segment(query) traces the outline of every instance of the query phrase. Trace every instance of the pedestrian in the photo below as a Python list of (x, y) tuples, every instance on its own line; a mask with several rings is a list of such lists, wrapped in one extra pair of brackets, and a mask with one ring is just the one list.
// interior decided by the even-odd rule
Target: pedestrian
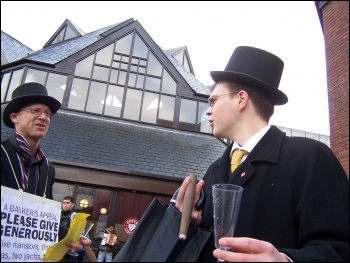
[[(198, 182), (196, 188), (196, 202), (203, 187), (207, 200), (201, 211), (193, 210), (191, 217), (196, 224), (207, 230), (213, 229), (213, 213), (212, 184), (225, 183), (240, 185), (244, 190), (233, 238), (224, 238), (220, 240), (220, 245), (228, 247), (228, 251), (215, 249), (213, 235), (209, 240), (197, 261), (215, 261), (219, 258), (224, 261), (261, 261), (324, 261), (349, 261), (349, 180), (339, 161), (329, 147), (323, 143), (306, 137), (290, 137), (269, 122), (274, 112), (275, 105), (287, 104), (288, 97), (278, 89), (284, 65), (280, 58), (264, 50), (247, 46), (240, 46), (235, 49), (224, 71), (212, 71), (211, 76), (215, 82), (211, 89), (209, 99), (209, 107), (206, 112), (214, 137), (227, 139), (232, 142), (220, 157), (210, 165), (203, 179)], [(176, 206), (181, 212), (184, 193), (191, 178), (187, 177), (181, 186), (176, 201)], [(239, 151), (243, 152), (242, 159), (238, 161), (238, 168), (232, 161)]]
[(95, 240), (101, 242), (99, 246), (98, 259), (97, 257), (98, 262), (111, 262), (112, 260), (114, 247), (118, 242), (117, 236), (114, 230), (114, 224), (109, 224), (105, 230), (101, 231), (95, 236)]

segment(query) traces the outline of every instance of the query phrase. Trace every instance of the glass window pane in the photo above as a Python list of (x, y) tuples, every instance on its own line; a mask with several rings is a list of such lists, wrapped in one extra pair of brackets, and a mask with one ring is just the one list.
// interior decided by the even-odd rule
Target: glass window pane
[(10, 83), (8, 92), (6, 96), (6, 101), (7, 101), (11, 100), (12, 96), (12, 94), (13, 90), (17, 88), (20, 84), (22, 78), (23, 70), (24, 69), (20, 69), (13, 72), (12, 75), (11, 81)]
[(7, 89), (9, 82), (10, 76), (11, 72), (7, 73), (2, 76), (1, 85), (1, 101), (2, 103), (5, 99), (5, 97)]
[(138, 35), (139, 34), (136, 34), (135, 39), (133, 52), (133, 56), (137, 57), (146, 58), (147, 58), (148, 50), (148, 48)]
[(75, 185), (73, 184), (68, 184), (60, 183), (55, 181), (55, 182), (53, 185), (53, 200), (57, 201), (61, 203), (62, 202), (64, 197), (67, 196), (74, 196)]
[(112, 67), (118, 69), (119, 69), (120, 63), (121, 62), (117, 62), (113, 61), (112, 63)]
[(188, 61), (186, 55), (184, 58), (184, 65), (183, 66), (190, 72), (191, 72), (190, 69)]
[(179, 122), (179, 128), (190, 130), (195, 130), (196, 114), (196, 109), (197, 103), (198, 102), (185, 99), (181, 99), (180, 111)]
[(156, 119), (159, 101), (158, 97), (160, 96), (157, 94), (145, 92), (144, 94), (142, 110), (141, 117), (141, 121), (152, 123), (156, 123)]
[(162, 95), (161, 98), (159, 114), (157, 123), (161, 125), (169, 127), (173, 127), (174, 112), (175, 104), (175, 97), (166, 96)]
[(183, 63), (183, 52), (181, 52), (173, 57), (182, 65)]
[(145, 67), (147, 64), (147, 60), (142, 59), (141, 58), (139, 63), (140, 65)]
[[(95, 200), (95, 196), (96, 190), (93, 188), (85, 187), (78, 185), (77, 186), (75, 204), (75, 212), (86, 213), (90, 215), (90, 216), (94, 214), (93, 211), (96, 206)], [(94, 236), (95, 235), (92, 235), (95, 224), (94, 227), (90, 230), (89, 234), (91, 239), (93, 240)], [(93, 218), (89, 217), (87, 218), (90, 220)]]
[(128, 66), (128, 64), (126, 63), (120, 63), (120, 69), (127, 70)]
[(120, 71), (119, 74), (118, 84), (121, 85), (125, 85), (126, 79), (126, 72), (124, 71)]
[(33, 69), (28, 69), (26, 77), (24, 83), (32, 82), (36, 82), (41, 84), (44, 85), (45, 83), (47, 72), (37, 70)]
[(138, 74), (137, 79), (136, 87), (140, 89), (143, 89), (143, 87), (145, 76), (143, 75), (139, 75)]
[(176, 95), (176, 83), (172, 77), (171, 77), (167, 71), (168, 70), (164, 70), (163, 80), (162, 85), (162, 93), (173, 94), (171, 95)]
[(76, 37), (76, 35), (71, 28), (67, 25), (66, 34), (65, 32), (64, 40), (66, 40)]
[(92, 78), (98, 80), (105, 81), (107, 82), (108, 80), (109, 68), (106, 68), (98, 66), (94, 66), (93, 73), (93, 74)]
[(146, 68), (141, 66), (139, 66), (138, 72), (141, 73), (145, 74), (146, 70)]
[(135, 72), (137, 72), (137, 65), (131, 65), (130, 67), (130, 71)]
[(210, 133), (210, 134), (212, 133), (212, 129), (209, 124), (208, 117), (205, 112), (208, 108), (209, 107), (207, 103), (199, 102), (199, 106), (197, 118), (197, 125), (196, 130), (201, 132)]
[(65, 27), (64, 27), (58, 35), (57, 33), (57, 37), (50, 43), (52, 44), (59, 43), (57, 42), (62, 42), (64, 37)]
[(161, 77), (162, 70), (162, 66), (158, 60), (153, 54), (154, 53), (150, 53), (147, 68), (147, 74), (153, 75)]
[[(94, 200), (94, 202), (91, 207), (91, 211), (83, 211), (92, 215), (92, 220), (95, 224), (93, 228), (91, 229), (90, 234), (90, 239), (93, 240), (96, 235), (101, 231), (105, 230), (107, 226), (108, 216), (109, 211), (110, 203), (113, 198), (113, 193), (111, 190), (101, 189), (95, 189)], [(103, 207), (107, 210), (107, 214), (101, 214), (101, 212), (100, 212)]]
[(158, 92), (160, 91), (160, 79), (152, 77), (147, 76), (146, 79), (145, 89)]
[(118, 75), (118, 70), (116, 70), (112, 69), (111, 72), (110, 79), (110, 83), (112, 83), (116, 84)]
[(114, 54), (113, 59), (117, 61), (121, 61), (121, 55), (117, 54)]
[(129, 75), (128, 86), (133, 87), (135, 87), (136, 78), (136, 74), (130, 73)]
[(122, 101), (123, 101), (124, 89), (123, 87), (113, 85), (109, 85), (108, 90), (108, 92), (105, 104), (105, 110), (104, 114), (107, 115), (115, 117), (120, 117), (121, 113)]
[(142, 92), (138, 90), (128, 89), (127, 88), (127, 92), (125, 104), (123, 118), (127, 119), (136, 120), (138, 121), (139, 120), (139, 116), (141, 103)]
[(78, 76), (84, 77), (86, 78), (90, 78), (92, 66), (94, 55), (92, 55), (88, 57), (81, 61), (76, 64), (75, 75)]
[(49, 74), (46, 86), (49, 95), (55, 98), (62, 103), (64, 94), (66, 88), (67, 76), (53, 73), (49, 73)]
[(105, 98), (107, 84), (95, 82), (91, 82), (91, 84), (88, 99), (86, 110), (87, 112), (91, 112), (95, 113), (102, 114)]
[(113, 50), (113, 45), (115, 44), (110, 44), (110, 45), (97, 52), (96, 55), (95, 63), (104, 65), (109, 66), (110, 66)]
[(81, 79), (75, 78), (74, 78), (69, 98), (68, 107), (68, 108), (80, 110), (84, 111), (87, 93), (89, 82), (89, 81)]
[(132, 38), (132, 34), (134, 33), (130, 33), (130, 34), (117, 41), (115, 48), (115, 52), (130, 55), (131, 44)]

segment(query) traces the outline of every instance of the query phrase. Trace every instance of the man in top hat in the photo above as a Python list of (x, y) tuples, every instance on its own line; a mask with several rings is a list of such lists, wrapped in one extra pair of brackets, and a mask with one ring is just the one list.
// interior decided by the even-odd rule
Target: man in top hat
[(5, 108), (3, 114), (3, 122), (8, 127), (14, 129), (10, 137), (2, 142), (1, 163), (1, 185), (16, 189), (21, 189), (25, 192), (40, 196), (45, 196), (51, 200), (53, 197), (52, 188), (55, 177), (55, 168), (48, 160), (39, 145), (41, 140), (47, 133), (53, 116), (61, 106), (61, 103), (54, 98), (48, 95), (47, 90), (44, 86), (38, 83), (26, 83), (16, 88), (12, 94), (12, 99)]
[[(45, 196), (46, 198), (53, 199), (53, 185), (55, 177), (55, 168), (45, 155), (39, 145), (41, 140), (47, 133), (53, 116), (61, 106), (61, 103), (54, 98), (48, 95), (47, 89), (41, 84), (32, 82), (21, 85), (14, 90), (12, 94), (12, 99), (5, 108), (3, 112), (3, 121), (6, 126), (13, 129), (13, 133), (1, 143), (1, 185), (15, 189), (21, 189), (25, 192), (40, 196)], [(81, 243), (68, 244), (71, 248), (79, 249), (83, 248)], [(86, 245), (90, 245), (92, 241), (86, 238), (80, 240)]]
[[(247, 46), (240, 46), (235, 49), (224, 71), (212, 71), (211, 76), (214, 81), (209, 98), (209, 107), (206, 112), (215, 137), (228, 139), (232, 141), (221, 157), (210, 165), (203, 179), (197, 183), (195, 203), (198, 199), (200, 191), (203, 187), (207, 199), (201, 211), (192, 210), (191, 218), (196, 224), (208, 230), (213, 228), (213, 213), (212, 184), (225, 183), (241, 185), (244, 189), (233, 238), (224, 238), (220, 240), (220, 245), (228, 247), (230, 251), (215, 249), (213, 234), (197, 261), (214, 261), (218, 258), (228, 262), (241, 261), (325, 261), (349, 261), (349, 181), (343, 168), (329, 147), (321, 142), (303, 137), (290, 137), (273, 125), (269, 125), (269, 121), (274, 112), (274, 106), (286, 104), (288, 100), (287, 96), (278, 89), (284, 65), (281, 59), (267, 51)], [(177, 196), (176, 206), (181, 212), (185, 190), (191, 178), (187, 177), (184, 181)]]

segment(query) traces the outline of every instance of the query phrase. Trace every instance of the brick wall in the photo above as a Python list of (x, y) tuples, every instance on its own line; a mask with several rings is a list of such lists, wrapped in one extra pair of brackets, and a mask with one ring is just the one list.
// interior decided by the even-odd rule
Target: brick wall
[(323, 24), (325, 41), (328, 89), (329, 108), (330, 118), (330, 138), (331, 148), (340, 161), (349, 177), (349, 1), (330, 1), (322, 8), (323, 18)]

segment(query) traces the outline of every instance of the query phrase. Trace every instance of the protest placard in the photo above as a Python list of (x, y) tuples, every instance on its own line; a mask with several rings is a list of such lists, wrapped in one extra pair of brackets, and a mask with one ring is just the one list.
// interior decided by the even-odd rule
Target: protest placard
[(44, 261), (43, 258), (44, 253), (48, 247), (58, 242), (58, 232), (60, 220), (61, 203), (38, 196), (23, 192), (19, 190), (15, 190), (7, 187), (1, 186), (1, 262), (37, 262)]

